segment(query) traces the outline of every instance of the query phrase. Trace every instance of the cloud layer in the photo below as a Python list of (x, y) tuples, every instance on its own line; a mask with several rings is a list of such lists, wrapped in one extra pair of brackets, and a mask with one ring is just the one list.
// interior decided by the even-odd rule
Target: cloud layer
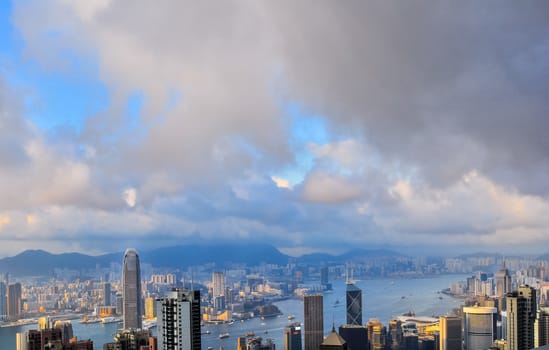
[[(50, 0), (14, 3), (12, 24), (21, 42), (21, 61), (11, 58), (16, 76), (19, 63), (32, 62), (41, 73), (69, 79), (85, 69), (108, 90), (109, 103), (105, 109), (82, 116), (80, 128), (39, 126), (26, 92), (4, 76), (0, 85), (0, 236), (20, 249), (37, 246), (35, 236), (50, 241), (53, 248), (103, 252), (113, 248), (111, 235), (119, 235), (121, 245), (133, 240), (166, 244), (188, 240), (264, 239), (284, 249), (324, 250), (357, 246), (388, 246), (411, 249), (436, 245), (446, 249), (505, 249), (518, 245), (525, 250), (549, 243), (546, 237), (549, 185), (548, 96), (549, 7), (542, 3), (525, 4), (463, 1), (458, 3), (427, 1), (413, 3), (352, 1), (340, 3), (227, 1), (223, 2), (76, 1)], [(295, 131), (297, 118), (322, 120), (322, 141), (316, 129)], [(298, 115), (289, 112), (288, 105), (301, 105)]]

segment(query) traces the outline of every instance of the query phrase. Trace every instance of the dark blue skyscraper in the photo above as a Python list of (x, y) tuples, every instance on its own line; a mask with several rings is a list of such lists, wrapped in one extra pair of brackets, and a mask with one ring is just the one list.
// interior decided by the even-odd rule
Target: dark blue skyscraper
[(354, 325), (362, 325), (362, 290), (349, 281), (348, 280), (346, 290), (346, 302), (347, 320), (347, 324)]

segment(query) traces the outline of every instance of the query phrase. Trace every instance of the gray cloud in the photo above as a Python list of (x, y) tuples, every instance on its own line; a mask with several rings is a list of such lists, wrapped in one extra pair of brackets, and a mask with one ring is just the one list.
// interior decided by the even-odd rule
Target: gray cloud
[[(16, 232), (16, 221), (27, 224), (25, 208), (41, 220), (43, 233), (56, 238), (61, 232), (102, 236), (106, 231), (131, 236), (125, 224), (139, 221), (138, 235), (145, 240), (151, 232), (175, 239), (194, 236), (204, 239), (262, 237), (290, 249), (287, 243), (313, 246), (370, 244), (429, 243), (442, 235), (450, 246), (462, 241), (490, 245), (512, 238), (514, 234), (528, 232), (530, 245), (549, 225), (543, 218), (549, 191), (546, 175), (549, 169), (548, 100), (549, 7), (543, 3), (517, 4), (510, 2), (345, 2), (201, 2), (165, 1), (161, 3), (127, 1), (69, 2), (50, 0), (15, 4), (14, 22), (25, 41), (25, 54), (48, 71), (71, 74), (66, 52), (96, 59), (100, 78), (111, 92), (109, 109), (88, 118), (81, 134), (49, 140), (22, 116), (22, 108), (0, 105), (2, 137), (0, 141), (0, 179), (11, 186), (1, 190), (0, 205), (13, 220), (0, 226), (2, 232)], [(277, 188), (270, 178), (298, 162), (292, 151), (292, 129), (284, 107), (293, 100), (326, 120), (330, 140), (321, 145), (302, 140), (313, 160), (302, 182), (291, 188)], [(144, 102), (137, 127), (125, 118), (128, 96), (140, 91)], [(9, 90), (0, 86), (0, 103), (13, 99)], [(29, 195), (17, 198), (23, 188)], [(133, 188), (131, 199), (123, 192)], [(23, 229), (22, 237), (35, 231)]]

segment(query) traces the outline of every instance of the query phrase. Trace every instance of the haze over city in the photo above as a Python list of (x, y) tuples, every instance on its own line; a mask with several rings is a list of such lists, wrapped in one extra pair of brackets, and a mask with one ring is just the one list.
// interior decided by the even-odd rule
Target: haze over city
[(314, 252), (340, 253), (352, 248), (388, 248), (420, 254), (457, 254), (474, 251), (533, 254), (547, 253), (549, 244), (549, 98), (549, 2), (475, 1), (368, 2), (250, 1), (96, 1), (30, 0), (0, 2), (0, 257), (11, 256), (27, 249), (94, 254), (122, 251), (127, 247), (152, 248), (188, 243), (266, 242), (293, 256)]

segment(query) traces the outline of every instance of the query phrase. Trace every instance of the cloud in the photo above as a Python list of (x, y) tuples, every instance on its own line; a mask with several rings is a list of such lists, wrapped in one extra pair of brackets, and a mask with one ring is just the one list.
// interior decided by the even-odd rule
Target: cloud
[[(289, 249), (287, 240), (308, 250), (372, 244), (443, 244), (439, 237), (453, 247), (462, 242), (492, 246), (526, 233), (525, 246), (534, 247), (549, 225), (546, 220), (549, 162), (548, 113), (548, 43), (545, 33), (549, 25), (547, 4), (524, 6), (509, 1), (497, 5), (468, 1), (456, 3), (423, 2), (414, 4), (350, 1), (344, 5), (332, 3), (227, 1), (222, 3), (173, 1), (162, 2), (45, 0), (14, 3), (13, 22), (23, 42), (23, 57), (43, 72), (67, 79), (81, 66), (90, 66), (109, 94), (109, 107), (86, 117), (77, 134), (42, 130), (29, 119), (25, 93), (0, 80), (0, 184), (0, 213), (2, 234), (28, 240), (35, 233), (53, 241), (64, 236), (105, 238), (114, 232), (129, 240), (134, 230), (144, 241), (152, 235), (174, 241), (182, 237), (266, 239)], [(315, 131), (300, 130), (297, 141), (287, 110), (293, 102), (323, 126)], [(129, 113), (129, 101), (136, 93), (143, 98), (138, 113)], [(299, 171), (301, 183), (286, 175)], [(36, 218), (36, 225), (27, 225), (27, 215)]]
[(128, 207), (132, 208), (136, 205), (137, 195), (137, 190), (134, 188), (129, 188), (123, 191), (123, 198), (126, 203)]

